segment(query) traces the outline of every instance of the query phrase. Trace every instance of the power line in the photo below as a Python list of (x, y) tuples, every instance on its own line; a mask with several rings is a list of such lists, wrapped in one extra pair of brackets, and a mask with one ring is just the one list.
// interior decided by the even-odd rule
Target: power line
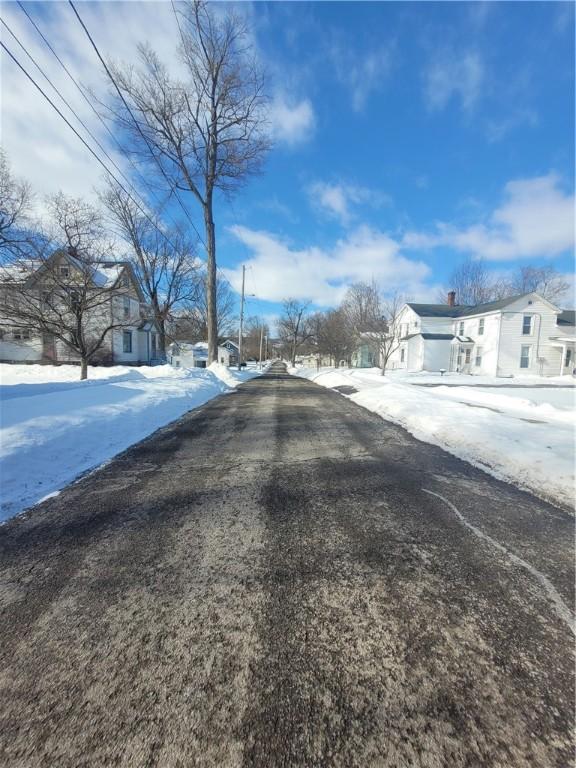
[[(148, 221), (155, 227), (171, 246), (175, 247), (170, 239), (151, 218), (135, 197), (126, 188), (110, 170), (97, 154), (84, 139), (6, 46), (2, 43), (4, 49), (26, 76), (40, 92), (105, 170), (136, 205)], [(115, 88), (126, 107), (139, 132), (146, 143), (153, 158), (157, 163), (163, 175), (169, 186), (170, 192), (174, 193), (180, 205), (202, 244), (206, 247), (205, 243), (178, 194), (164, 170), (132, 111), (126, 101), (87, 28), (78, 13), (71, 0), (68, 0), (79, 22), (83, 28)], [(2, 20), (11, 35), (41, 73), (71, 112), (126, 181), (131, 190), (137, 194), (130, 182), (122, 171), (101, 144), (33, 58), (6, 23)], [(50, 50), (56, 58), (120, 149), (125, 154), (124, 150), (101, 116), (87, 97), (84, 91), (64, 63), (48, 40), (20, 2), (18, 4)], [(218, 269), (219, 277), (225, 281), (234, 292), (236, 291), (226, 276)], [(129, 157), (132, 165), (136, 168)]]
[(0, 40), (0, 45), (27, 78), (43, 96), (62, 119), (91, 154), (104, 169), (106, 172), (135, 204), (148, 221), (152, 224), (173, 248), (177, 247), (152, 219), (147, 212), (108, 167), (94, 150), (70, 122), (58, 107), (35, 80), (7, 47), (4, 42)]
[(170, 189), (174, 194), (199, 239), (207, 250), (207, 246), (195, 225), (188, 211), (184, 205), (177, 190), (167, 175), (161, 162), (156, 155), (153, 148), (135, 116), (98, 48), (88, 29), (71, 0), (68, 1), (91, 44), (114, 87), (147, 147), (152, 157), (155, 161), (168, 184)]
[(59, 97), (91, 138), (96, 144), (100, 150), (112, 164), (123, 178), (130, 186), (131, 182), (93, 133), (58, 89), (29, 52), (4, 20), (0, 18), (0, 21), (6, 28), (16, 42)]
[(62, 67), (85, 101), (94, 113), (99, 121), (112, 139), (122, 155), (126, 158), (146, 187), (152, 190), (152, 186), (148, 180), (143, 176), (139, 169), (125, 149), (120, 143), (112, 130), (86, 94), (84, 89), (80, 84), (60, 57), (55, 49), (26, 9), (21, 1), (17, 0), (18, 5), (38, 34)]

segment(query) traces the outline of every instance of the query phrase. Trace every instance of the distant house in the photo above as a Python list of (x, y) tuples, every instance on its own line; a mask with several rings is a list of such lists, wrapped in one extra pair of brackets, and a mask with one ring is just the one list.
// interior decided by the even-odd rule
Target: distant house
[[(199, 368), (206, 368), (208, 364), (208, 342), (196, 342), (176, 341), (171, 344), (168, 349), (168, 361), (175, 367), (190, 368), (194, 367)], [(236, 365), (238, 358), (231, 353), (229, 347), (223, 344), (218, 347), (218, 362), (226, 366)], [(230, 344), (237, 349), (237, 347), (231, 341)]]
[[(96, 336), (117, 320), (118, 325), (107, 332), (102, 345), (91, 360), (94, 364), (149, 364), (162, 361), (159, 351), (159, 333), (130, 263), (126, 261), (99, 261), (90, 263), (90, 279), (94, 290), (101, 298), (96, 309), (87, 318), (87, 328)], [(17, 300), (23, 291), (38, 303), (46, 300), (51, 288), (50, 277), (57, 272), (61, 292), (69, 284), (70, 302), (75, 296), (75, 277), (82, 271), (80, 260), (65, 251), (57, 251), (46, 260), (23, 262), (13, 266), (4, 266), (0, 271), (0, 293), (4, 306), (10, 306), (10, 296)], [(21, 321), (2, 313), (0, 317), (0, 362), (19, 363), (76, 363), (80, 359), (63, 341), (47, 333), (41, 334)]]
[(378, 352), (376, 345), (367, 341), (361, 341), (354, 350), (351, 357), (351, 363), (352, 367), (365, 368), (377, 367), (379, 365)]
[(455, 304), (455, 295), (451, 291), (448, 304), (428, 304), (408, 303), (403, 306), (392, 331), (399, 337), (399, 345), (389, 361), (388, 368), (415, 371), (437, 371), (441, 369), (475, 375), (510, 376), (526, 374), (552, 376), (572, 373), (575, 366), (576, 329), (574, 312), (563, 310), (534, 292), (474, 306), (463, 306)]
[(301, 364), (305, 367), (314, 367), (318, 366), (323, 367), (328, 367), (334, 365), (338, 367), (341, 361), (335, 359), (329, 355), (322, 355), (314, 353), (310, 353), (296, 357), (296, 363)]
[[(221, 348), (227, 351), (228, 355), (228, 362), (222, 363), (229, 366), (237, 366), (239, 359), (239, 348), (237, 344), (230, 339), (227, 339), (220, 345), (219, 349)], [(221, 355), (219, 350), (219, 358), (220, 362), (224, 362), (220, 359)]]

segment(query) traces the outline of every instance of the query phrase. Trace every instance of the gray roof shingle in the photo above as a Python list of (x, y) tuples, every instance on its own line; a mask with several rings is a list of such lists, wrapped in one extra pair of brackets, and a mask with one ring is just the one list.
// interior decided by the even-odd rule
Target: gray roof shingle
[(426, 304), (408, 303), (408, 305), (414, 312), (420, 316), (429, 317), (438, 317), (459, 318), (498, 310), (503, 308), (523, 297), (529, 294), (522, 294), (495, 301), (472, 306), (468, 305), (462, 305), (450, 306), (446, 304)]
[(576, 310), (564, 310), (557, 316), (557, 324), (564, 326), (576, 326)]

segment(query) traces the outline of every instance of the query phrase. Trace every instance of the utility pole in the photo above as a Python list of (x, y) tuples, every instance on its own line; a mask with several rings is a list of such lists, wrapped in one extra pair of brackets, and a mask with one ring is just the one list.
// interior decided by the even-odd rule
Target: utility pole
[(241, 298), (240, 314), (239, 333), (239, 341), (238, 345), (239, 349), (238, 362), (238, 371), (241, 371), (243, 345), (242, 341), (243, 333), (244, 303), (245, 291), (245, 272), (246, 268), (243, 264)]
[(261, 371), (262, 369), (262, 359), (263, 343), (264, 327), (262, 323), (261, 325), (260, 337), (259, 358), (259, 367)]

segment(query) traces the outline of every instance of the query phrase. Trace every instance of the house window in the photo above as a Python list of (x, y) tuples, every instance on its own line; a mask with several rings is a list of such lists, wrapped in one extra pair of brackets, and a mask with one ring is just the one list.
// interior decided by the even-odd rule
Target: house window
[(478, 324), (478, 335), (483, 335), (484, 333), (484, 328), (485, 320), (484, 318), (480, 318)]
[(465, 351), (465, 364), (469, 364), (471, 360), (471, 348), (467, 347)]
[(123, 353), (132, 353), (132, 331), (123, 331)]
[(522, 335), (532, 335), (532, 321), (533, 315), (523, 315)]
[(405, 350), (403, 347), (401, 350), (401, 355), (400, 359), (402, 363), (403, 362), (405, 361)]
[(69, 277), (69, 267), (64, 265), (59, 267), (59, 275), (66, 278)]
[(151, 336), (152, 356), (155, 357), (157, 352), (157, 335), (154, 333), (152, 333)]
[(68, 297), (69, 305), (72, 310), (76, 310), (79, 306), (80, 302), (80, 296), (79, 292), (75, 290), (68, 291)]
[(130, 298), (126, 296), (124, 297), (123, 298), (123, 306), (124, 318), (126, 319), (130, 317), (131, 310), (130, 303)]
[(530, 345), (521, 345), (520, 368), (522, 369), (526, 369), (530, 367), (531, 347)]
[(24, 340), (30, 340), (30, 331), (27, 329), (18, 328), (14, 328), (12, 333), (13, 339), (17, 341)]
[(569, 366), (572, 360), (572, 349), (568, 349), (566, 350), (565, 361), (565, 367)]
[(475, 353), (475, 366), (479, 368), (482, 364), (482, 354), (483, 350), (482, 347), (477, 347)]
[(464, 335), (464, 323), (462, 320), (459, 324), (459, 328), (458, 333), (461, 337), (462, 336)]
[(463, 356), (464, 352), (464, 347), (460, 346), (458, 347), (457, 362), (457, 370), (460, 370), (462, 363)]

